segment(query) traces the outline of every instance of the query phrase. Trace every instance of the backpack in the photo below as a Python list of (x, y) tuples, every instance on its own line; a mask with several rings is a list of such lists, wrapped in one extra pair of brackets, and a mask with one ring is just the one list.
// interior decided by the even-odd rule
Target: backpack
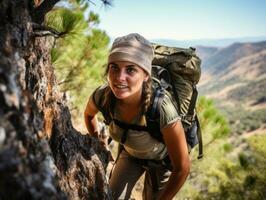
[(169, 47), (157, 44), (153, 44), (154, 52), (155, 54), (152, 63), (152, 73), (153, 81), (158, 83), (153, 84), (155, 91), (153, 102), (147, 114), (148, 122), (148, 127), (150, 122), (150, 126), (155, 124), (156, 118), (158, 118), (158, 114), (160, 106), (160, 98), (162, 98), (166, 91), (170, 94), (175, 104), (183, 125), (189, 150), (190, 150), (199, 143), (199, 152), (198, 157), (199, 159), (203, 157), (203, 152), (202, 137), (200, 125), (195, 108), (198, 94), (196, 85), (199, 81), (201, 73), (201, 67), (200, 69), (201, 62), (200, 58), (196, 55), (195, 51), (196, 49), (191, 47), (187, 49), (185, 48)]
[(159, 122), (159, 113), (160, 103), (163, 99), (165, 95), (170, 95), (177, 110), (181, 118), (185, 133), (187, 143), (190, 150), (199, 143), (199, 150), (198, 159), (203, 158), (202, 140), (200, 124), (195, 109), (198, 93), (196, 87), (196, 85), (199, 81), (201, 73), (201, 67), (200, 69), (201, 60), (195, 53), (195, 48), (191, 47), (187, 49), (183, 48), (169, 47), (157, 44), (153, 44), (154, 52), (155, 54), (152, 63), (152, 85), (154, 91), (151, 104), (146, 114), (147, 127), (133, 124), (128, 124), (111, 118), (110, 114), (104, 110), (102, 105), (103, 100), (103, 96), (100, 100), (100, 105), (97, 105), (98, 109), (102, 112), (104, 118), (107, 125), (113, 120), (116, 125), (125, 130), (121, 140), (122, 145), (126, 141), (127, 135), (129, 129), (149, 132), (152, 136), (162, 142), (164, 142), (160, 131)]

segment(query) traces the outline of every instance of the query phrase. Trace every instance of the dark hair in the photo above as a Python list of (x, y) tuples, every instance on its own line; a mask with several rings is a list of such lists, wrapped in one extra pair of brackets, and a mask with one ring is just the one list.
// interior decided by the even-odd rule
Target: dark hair
[[(142, 107), (141, 111), (143, 115), (147, 112), (151, 102), (152, 90), (152, 81), (150, 76), (149, 79), (147, 81), (143, 82), (142, 93), (142, 102), (141, 107)], [(114, 110), (116, 98), (111, 89), (110, 86), (108, 86), (104, 95), (104, 99), (103, 106), (106, 111), (110, 114), (113, 119), (114, 116)], [(105, 73), (105, 77), (107, 76), (109, 68), (107, 65)]]
[(142, 97), (142, 114), (145, 114), (147, 112), (151, 102), (152, 92), (152, 81), (150, 76), (149, 79), (145, 82), (143, 82)]

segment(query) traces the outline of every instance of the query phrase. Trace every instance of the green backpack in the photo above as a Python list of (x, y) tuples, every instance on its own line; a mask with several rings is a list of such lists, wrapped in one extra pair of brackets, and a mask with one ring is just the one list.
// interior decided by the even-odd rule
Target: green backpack
[(182, 123), (185, 131), (187, 143), (190, 149), (199, 143), (199, 153), (198, 158), (203, 158), (202, 139), (201, 130), (199, 121), (195, 110), (198, 93), (196, 87), (196, 85), (199, 81), (201, 73), (201, 67), (200, 69), (201, 62), (200, 58), (195, 54), (195, 48), (190, 47), (189, 49), (183, 48), (169, 47), (157, 44), (153, 44), (154, 52), (155, 53), (154, 58), (152, 62), (153, 65), (152, 70), (152, 76), (156, 86), (153, 103), (151, 109), (148, 113), (148, 126), (154, 126), (154, 122), (149, 125), (149, 121), (157, 121), (154, 119), (158, 118), (158, 110), (160, 107), (159, 103), (165, 92), (168, 91), (171, 95), (175, 102), (176, 108), (178, 112), (182, 119)]

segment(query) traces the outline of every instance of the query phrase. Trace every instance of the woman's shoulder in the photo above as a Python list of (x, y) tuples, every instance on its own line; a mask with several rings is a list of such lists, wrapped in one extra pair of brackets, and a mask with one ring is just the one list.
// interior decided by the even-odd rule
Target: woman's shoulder
[(178, 114), (176, 102), (175, 101), (169, 92), (166, 92), (165, 95), (164, 95), (160, 105), (160, 127), (161, 129), (173, 122), (181, 119), (180, 115)]
[(109, 87), (107, 83), (102, 85), (101, 85), (94, 90), (91, 96), (93, 101), (96, 106), (99, 105), (100, 105), (105, 93), (106, 93), (107, 88)]
[(104, 94), (108, 86), (108, 84), (106, 83), (104, 84), (103, 84), (99, 86), (93, 91), (92, 95), (100, 95)]
[(160, 106), (160, 112), (165, 113), (163, 114), (168, 114), (170, 111), (176, 114), (177, 114), (177, 108), (176, 103), (172, 96), (171, 95), (167, 90), (164, 95), (163, 94), (161, 102), (159, 106)]

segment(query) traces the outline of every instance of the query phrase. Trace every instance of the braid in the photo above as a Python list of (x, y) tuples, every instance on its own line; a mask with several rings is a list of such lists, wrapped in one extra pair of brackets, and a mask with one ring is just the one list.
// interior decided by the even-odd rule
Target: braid
[(142, 99), (143, 100), (142, 103), (143, 101), (142, 106), (142, 113), (145, 114), (147, 112), (151, 102), (152, 90), (152, 82), (150, 77), (148, 80), (149, 81), (144, 82), (143, 84)]

